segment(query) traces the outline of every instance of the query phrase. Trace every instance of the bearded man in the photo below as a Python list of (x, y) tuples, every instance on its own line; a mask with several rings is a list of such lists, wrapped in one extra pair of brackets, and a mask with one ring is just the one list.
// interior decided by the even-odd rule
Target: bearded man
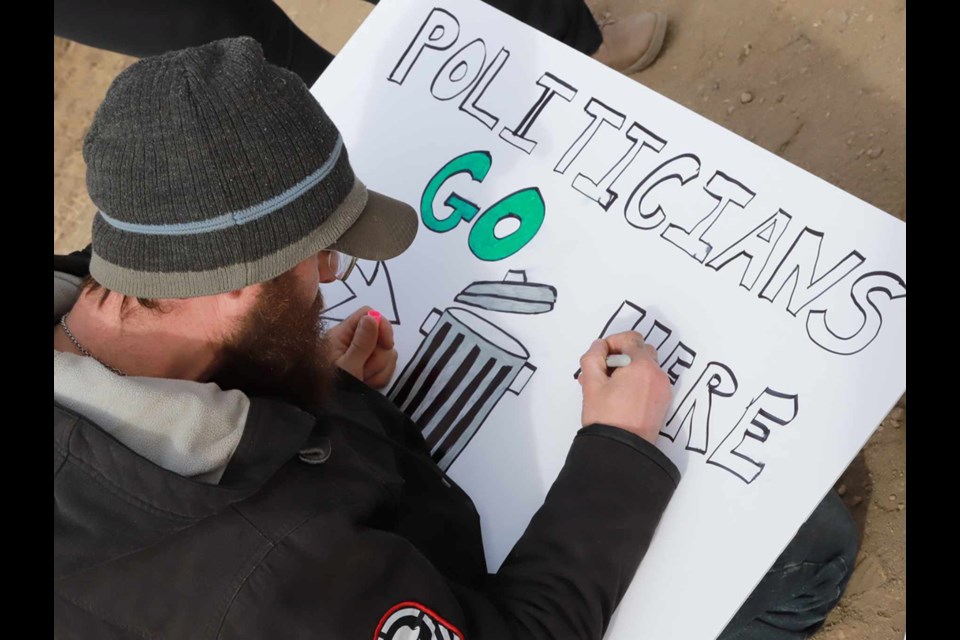
[[(416, 426), (375, 389), (388, 384), (398, 362), (391, 327), (363, 309), (325, 332), (319, 284), (346, 276), (355, 258), (387, 260), (403, 252), (415, 238), (418, 218), (408, 205), (368, 190), (354, 174), (341, 136), (298, 76), (265, 62), (260, 45), (246, 37), (147, 58), (122, 72), (108, 91), (84, 143), (89, 194), (97, 206), (90, 250), (54, 259), (54, 624), (57, 637), (423, 639), (600, 638), (630, 582), (680, 477), (675, 465), (654, 445), (671, 397), (670, 384), (640, 335), (630, 332), (595, 341), (582, 359), (583, 422), (556, 481), (514, 549), (494, 575), (486, 570), (477, 511), (467, 495), (436, 466)], [(739, 637), (800, 637), (820, 624), (845, 585), (857, 545), (834, 503), (825, 503), (744, 608), (734, 630), (790, 632)], [(604, 359), (611, 351), (628, 354), (632, 363), (609, 374)]]

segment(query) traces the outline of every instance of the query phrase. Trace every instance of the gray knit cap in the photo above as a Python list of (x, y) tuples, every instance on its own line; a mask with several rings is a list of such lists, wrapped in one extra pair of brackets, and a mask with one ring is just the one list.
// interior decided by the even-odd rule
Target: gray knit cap
[(354, 176), (340, 133), (297, 75), (265, 62), (260, 44), (250, 38), (234, 38), (145, 59), (129, 67), (114, 80), (83, 143), (89, 194), (99, 210), (93, 221), (91, 273), (101, 285), (126, 295), (154, 298), (183, 298), (221, 293), (274, 278), (323, 248), (336, 249), (359, 258), (381, 260), (396, 256), (409, 246), (417, 232), (417, 215), (410, 206), (369, 190)]

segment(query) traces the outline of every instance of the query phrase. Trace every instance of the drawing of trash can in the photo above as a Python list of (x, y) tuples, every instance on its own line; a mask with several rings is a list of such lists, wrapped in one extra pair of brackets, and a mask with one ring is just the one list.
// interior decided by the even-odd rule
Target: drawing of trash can
[(419, 330), (425, 337), (414, 356), (406, 366), (387, 396), (420, 427), (434, 460), (446, 471), (477, 431), (499, 400), (507, 391), (519, 395), (537, 368), (528, 362), (529, 352), (520, 342), (489, 321), (466, 309), (451, 307), (443, 311), (433, 308)]

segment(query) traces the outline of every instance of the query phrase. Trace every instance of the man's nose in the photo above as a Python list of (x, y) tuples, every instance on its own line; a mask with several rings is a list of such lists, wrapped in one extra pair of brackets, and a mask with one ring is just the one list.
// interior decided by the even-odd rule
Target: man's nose
[(331, 263), (336, 260), (336, 254), (328, 251), (322, 251), (317, 254), (319, 281), (322, 283), (330, 283), (336, 280), (336, 264)]

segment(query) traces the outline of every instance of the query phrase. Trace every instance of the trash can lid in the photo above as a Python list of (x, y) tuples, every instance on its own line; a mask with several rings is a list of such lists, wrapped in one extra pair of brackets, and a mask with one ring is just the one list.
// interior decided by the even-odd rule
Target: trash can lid
[(455, 302), (492, 311), (521, 314), (539, 314), (552, 311), (557, 300), (557, 289), (551, 285), (527, 282), (525, 270), (510, 270), (502, 281), (477, 281), (468, 286), (455, 297)]

